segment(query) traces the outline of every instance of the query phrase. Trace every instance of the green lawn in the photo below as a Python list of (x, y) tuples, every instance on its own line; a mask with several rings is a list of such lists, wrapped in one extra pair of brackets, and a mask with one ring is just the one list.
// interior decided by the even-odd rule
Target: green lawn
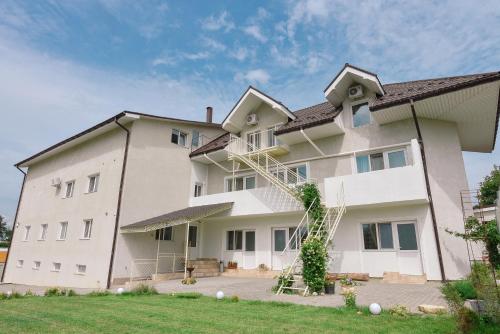
[[(350, 310), (296, 305), (292, 304), (245, 301), (233, 302), (229, 300), (220, 301), (207, 297), (196, 299), (181, 298), (168, 295), (138, 296), (121, 296), (112, 295), (99, 297), (84, 296), (68, 297), (29, 297), (0, 301), (0, 333), (195, 333), (268, 333), (275, 332), (298, 333), (413, 333), (454, 333), (454, 321), (449, 316), (412, 316), (405, 318), (396, 317), (386, 313), (379, 316), (371, 316), (364, 310), (362, 315)], [(482, 328), (481, 333), (495, 333), (495, 328), (489, 330)]]

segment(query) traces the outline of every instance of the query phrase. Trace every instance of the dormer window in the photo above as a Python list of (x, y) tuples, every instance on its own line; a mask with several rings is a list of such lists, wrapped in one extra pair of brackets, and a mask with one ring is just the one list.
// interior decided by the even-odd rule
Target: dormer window
[(352, 107), (352, 111), (353, 127), (359, 127), (370, 124), (371, 122), (371, 117), (370, 112), (368, 107), (368, 103), (362, 103), (364, 104), (360, 104), (354, 105)]

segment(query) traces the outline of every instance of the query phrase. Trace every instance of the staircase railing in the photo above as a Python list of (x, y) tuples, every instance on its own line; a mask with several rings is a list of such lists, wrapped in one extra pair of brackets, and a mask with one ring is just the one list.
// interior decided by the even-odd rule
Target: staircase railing
[(289, 239), (284, 249), (281, 253), (280, 255), (283, 256), (286, 251), (290, 249), (290, 245), (292, 241), (296, 242), (297, 248), (298, 249), (300, 245), (301, 241), (300, 240), (301, 235), (300, 232), (305, 227), (308, 232), (309, 228), (309, 214), (312, 207), (318, 198), (314, 198), (310, 205), (306, 211), (302, 218), (291, 237), (289, 237)]

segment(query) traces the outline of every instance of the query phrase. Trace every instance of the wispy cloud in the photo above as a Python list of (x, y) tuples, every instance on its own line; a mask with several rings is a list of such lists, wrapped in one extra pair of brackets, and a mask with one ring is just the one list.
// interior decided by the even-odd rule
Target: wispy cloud
[(259, 26), (255, 25), (251, 25), (246, 27), (242, 29), (246, 34), (251, 36), (263, 43), (264, 43), (267, 41), (267, 37), (265, 37), (261, 31), (261, 29)]
[(236, 49), (232, 50), (229, 54), (229, 56), (240, 61), (243, 61), (248, 58), (247, 57), (251, 56), (251, 52), (245, 47), (237, 47)]
[(207, 30), (213, 31), (222, 30), (227, 32), (235, 28), (235, 24), (232, 20), (228, 11), (222, 11), (219, 15), (215, 16), (213, 15), (206, 18), (201, 21), (202, 29)]
[(202, 45), (216, 51), (225, 51), (227, 47), (222, 43), (212, 38), (210, 38), (205, 36), (201, 38)]
[(206, 59), (210, 57), (210, 53), (206, 51), (199, 51), (201, 52), (189, 53), (183, 53), (182, 55), (185, 59), (192, 60), (199, 60)]
[(255, 70), (251, 70), (244, 73), (237, 73), (235, 77), (235, 80), (240, 81), (246, 81), (253, 84), (263, 84), (263, 85), (268, 83), (271, 77), (268, 72), (262, 69), (253, 69)]

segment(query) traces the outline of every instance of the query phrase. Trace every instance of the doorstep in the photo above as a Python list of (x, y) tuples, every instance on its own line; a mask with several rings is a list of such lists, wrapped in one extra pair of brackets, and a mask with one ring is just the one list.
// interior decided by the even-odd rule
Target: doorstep
[(229, 277), (254, 278), (274, 278), (279, 275), (281, 271), (270, 270), (248, 269), (231, 269), (225, 268), (224, 272), (220, 274), (222, 275), (220, 276)]
[(423, 284), (427, 283), (427, 278), (425, 274), (423, 275), (411, 275), (401, 274), (398, 272), (384, 272), (383, 276), (382, 283), (399, 284)]

